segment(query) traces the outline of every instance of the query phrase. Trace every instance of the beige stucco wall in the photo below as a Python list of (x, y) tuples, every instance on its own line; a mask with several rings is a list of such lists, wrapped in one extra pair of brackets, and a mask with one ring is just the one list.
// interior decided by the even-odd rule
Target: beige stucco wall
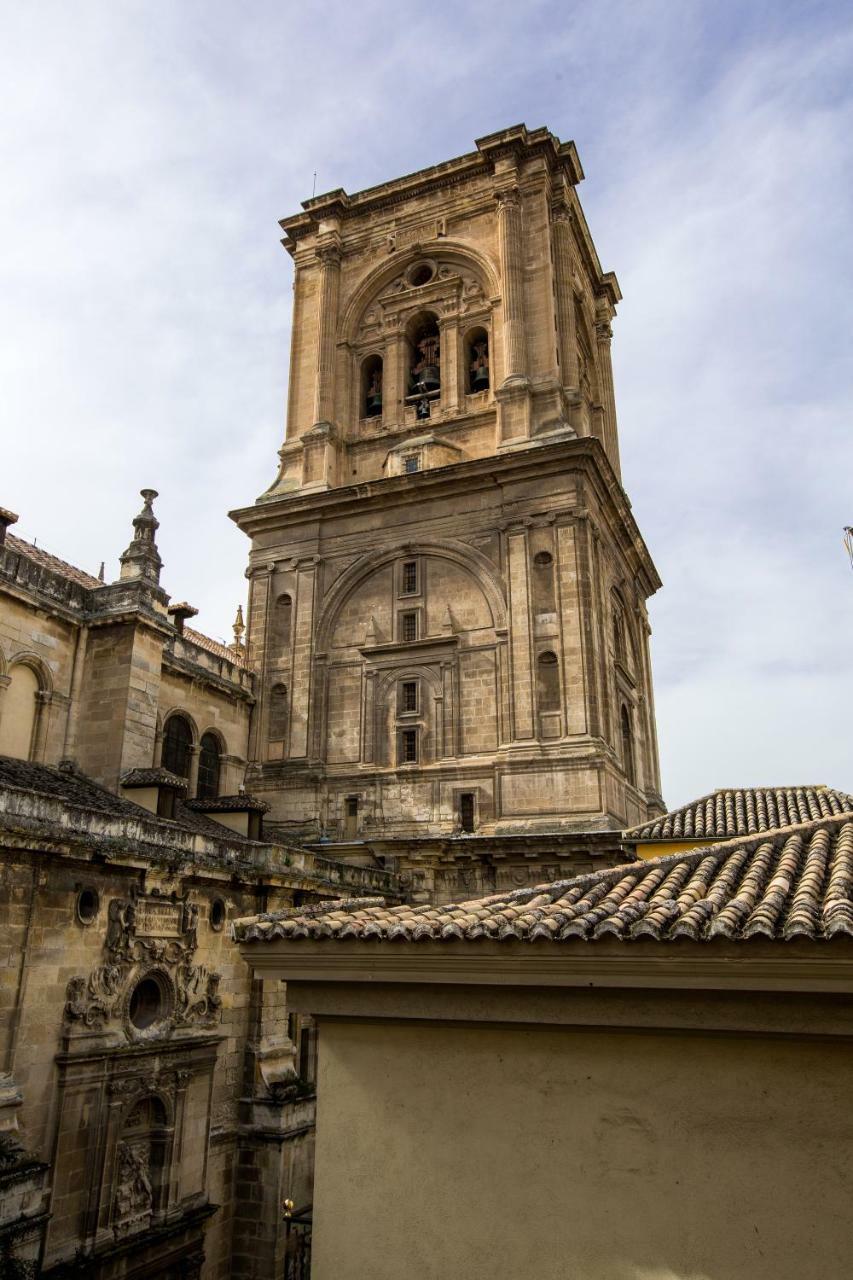
[(853, 1119), (849, 1102), (853, 1088), (853, 1056), (847, 1043), (763, 1038), (579, 1031), (571, 1029), (324, 1021), (321, 1026), (312, 1280), (396, 1280), (400, 1275), (472, 1280), (500, 1277), (575, 1280), (796, 1280), (819, 1275), (837, 1280), (849, 1274), (853, 1235)]

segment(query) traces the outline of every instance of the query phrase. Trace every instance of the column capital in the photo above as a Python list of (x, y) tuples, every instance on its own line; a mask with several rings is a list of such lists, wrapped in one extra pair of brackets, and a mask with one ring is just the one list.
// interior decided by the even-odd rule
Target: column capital
[(565, 197), (561, 195), (553, 198), (551, 202), (551, 220), (553, 224), (571, 227), (574, 221), (574, 213), (566, 201)]
[(339, 267), (342, 259), (342, 251), (339, 239), (336, 237), (319, 242), (316, 249), (316, 257), (323, 267), (327, 268), (332, 267), (336, 268)]
[(519, 187), (514, 185), (495, 191), (494, 196), (498, 209), (499, 213), (505, 210), (516, 209), (520, 207), (521, 200)]

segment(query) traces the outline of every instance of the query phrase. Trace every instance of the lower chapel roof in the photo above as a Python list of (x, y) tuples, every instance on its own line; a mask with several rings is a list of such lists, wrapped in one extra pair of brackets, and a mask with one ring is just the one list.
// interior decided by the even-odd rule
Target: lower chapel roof
[[(5, 538), (5, 547), (17, 556), (22, 556), (39, 568), (88, 590), (94, 590), (106, 586), (102, 580), (77, 567), (8, 532)], [(245, 658), (232, 648), (193, 629), (185, 626), (181, 635), (188, 641), (214, 656), (224, 659), (237, 666), (246, 666)]]
[(753, 834), (843, 813), (853, 810), (853, 796), (823, 785), (801, 785), (779, 788), (719, 789), (688, 804), (628, 830), (624, 833), (626, 840), (703, 839), (720, 839)]
[(853, 938), (853, 810), (842, 816), (779, 829), (761, 835), (462, 903), (437, 906), (385, 906), (380, 900), (344, 901), (235, 921), (234, 935), (241, 943), (282, 939), (432, 942), (509, 940), (557, 942), (606, 938), (628, 941), (641, 940), (743, 941), (751, 938), (825, 940), (845, 935)]

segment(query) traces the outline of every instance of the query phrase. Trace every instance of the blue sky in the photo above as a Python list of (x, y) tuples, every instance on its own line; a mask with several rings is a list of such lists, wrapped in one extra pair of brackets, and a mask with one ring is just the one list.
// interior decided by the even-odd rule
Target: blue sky
[(576, 140), (587, 177), (579, 191), (605, 268), (617, 270), (625, 297), (614, 326), (614, 357), (625, 483), (665, 586), (652, 603), (653, 651), (665, 797), (673, 805), (717, 786), (824, 781), (853, 790), (849, 704), (853, 577), (841, 545), (841, 526), (853, 520), (851, 217), (853, 110), (853, 9), (839, 3), (651, 2), (435, 4), (101, 3), (13, 5), (6, 0), (0, 58), (4, 128), (0, 137), (0, 363), (1, 503), (21, 513), (18, 533), (95, 572), (102, 558), (113, 576), (145, 484), (158, 488), (165, 587), (201, 608), (199, 626), (224, 638), (245, 586), (246, 543), (224, 514), (267, 488), (283, 432), (291, 300), (289, 259), (278, 243), (277, 219), (296, 210), (313, 187), (359, 189), (471, 149), (474, 138), (521, 120)]

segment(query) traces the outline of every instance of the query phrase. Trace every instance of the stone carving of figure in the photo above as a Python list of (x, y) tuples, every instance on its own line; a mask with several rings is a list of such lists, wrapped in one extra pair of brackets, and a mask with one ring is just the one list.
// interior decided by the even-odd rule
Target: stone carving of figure
[(187, 901), (184, 905), (182, 925), (186, 944), (189, 951), (195, 950), (197, 943), (197, 934), (199, 910), (196, 904)]
[(116, 1219), (119, 1224), (145, 1217), (151, 1213), (153, 1208), (153, 1190), (148, 1167), (147, 1151), (137, 1143), (135, 1147), (123, 1142), (119, 1144), (116, 1198)]

